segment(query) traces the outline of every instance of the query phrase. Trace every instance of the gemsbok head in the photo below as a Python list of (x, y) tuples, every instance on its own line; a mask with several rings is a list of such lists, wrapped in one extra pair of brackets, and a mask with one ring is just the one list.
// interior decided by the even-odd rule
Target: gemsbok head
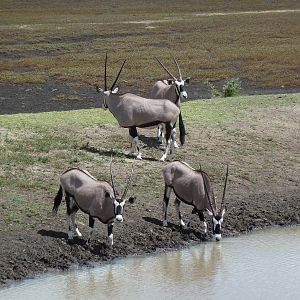
[(65, 197), (67, 210), (68, 230), (68, 239), (73, 239), (74, 233), (80, 237), (82, 236), (75, 222), (75, 214), (79, 209), (89, 215), (89, 221), (90, 233), (87, 242), (89, 244), (93, 232), (95, 219), (97, 219), (108, 226), (108, 236), (109, 246), (113, 246), (113, 227), (115, 222), (123, 222), (123, 217), (124, 207), (127, 200), (132, 203), (134, 200), (133, 196), (128, 199), (126, 197), (132, 179), (134, 167), (134, 163), (132, 164), (132, 168), (123, 194), (120, 196), (116, 190), (112, 170), (112, 158), (111, 156), (110, 165), (111, 184), (105, 181), (100, 181), (91, 175), (88, 171), (77, 168), (73, 168), (66, 171), (60, 176), (60, 185), (59, 190), (54, 200), (53, 213), (56, 214), (63, 197)]
[[(173, 56), (173, 60), (177, 68), (178, 73), (178, 77), (177, 79), (157, 57), (156, 59), (158, 62), (171, 78), (171, 79), (157, 81), (153, 86), (151, 92), (151, 98), (156, 99), (167, 99), (171, 101), (180, 107), (181, 103), (181, 99), (187, 99), (188, 96), (184, 85), (188, 85), (190, 82), (190, 77), (183, 79), (181, 71), (177, 61)], [(158, 126), (157, 132), (157, 136), (160, 143), (163, 141), (164, 132), (162, 127)], [(180, 110), (179, 119), (179, 129), (185, 132), (185, 128), (184, 125), (181, 111)], [(178, 146), (176, 140), (175, 141), (175, 148), (179, 147)], [(184, 144), (185, 140), (180, 140), (181, 144)], [(175, 132), (175, 126), (174, 130)], [(183, 136), (185, 135), (180, 135)]]
[(180, 112), (180, 109), (173, 103), (169, 100), (165, 99), (154, 99), (156, 100), (141, 97), (131, 93), (119, 94), (115, 85), (125, 64), (125, 60), (111, 88), (107, 88), (106, 70), (107, 68), (107, 54), (106, 52), (105, 65), (104, 82), (105, 86), (103, 90), (100, 87), (96, 86), (98, 92), (103, 95), (103, 104), (104, 108), (108, 108), (109, 110), (117, 120), (121, 127), (128, 128), (131, 139), (130, 155), (133, 156), (136, 146), (138, 151), (137, 158), (142, 159), (141, 145), (140, 145), (138, 137), (137, 128), (147, 128), (155, 126), (159, 124), (164, 124), (166, 131), (166, 147), (164, 155), (159, 160), (164, 161), (167, 157), (167, 155), (173, 151), (174, 145), (172, 137), (173, 133), (173, 128)]
[[(179, 161), (175, 161), (170, 163), (163, 168), (163, 174), (165, 186), (163, 205), (163, 226), (167, 226), (167, 210), (171, 191), (173, 190), (176, 196), (175, 205), (179, 218), (181, 227), (187, 227), (181, 216), (180, 207), (180, 203), (182, 202), (193, 206), (192, 214), (198, 214), (200, 221), (203, 222), (204, 230), (205, 234), (207, 230), (207, 225), (204, 218), (204, 212), (206, 211), (212, 218), (212, 229), (214, 237), (217, 241), (221, 241), (221, 227), (225, 210), (224, 202), (228, 176), (228, 164), (227, 168), (221, 205), (219, 210), (217, 209), (216, 202), (209, 176), (203, 171), (194, 169), (184, 162)], [(189, 228), (190, 221), (187, 224)]]

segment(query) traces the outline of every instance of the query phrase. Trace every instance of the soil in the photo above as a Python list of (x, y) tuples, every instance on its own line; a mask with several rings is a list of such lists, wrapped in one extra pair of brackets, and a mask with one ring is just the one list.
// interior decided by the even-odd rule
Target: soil
[[(84, 238), (76, 238), (71, 242), (67, 240), (66, 223), (64, 216), (65, 207), (62, 206), (56, 219), (46, 218), (40, 228), (25, 228), (20, 229), (5, 225), (0, 218), (0, 286), (5, 286), (15, 281), (53, 270), (65, 270), (74, 265), (89, 266), (96, 264), (109, 262), (116, 258), (164, 251), (185, 247), (205, 241), (211, 241), (211, 234), (204, 235), (200, 230), (197, 218), (193, 218), (192, 227), (188, 230), (181, 229), (178, 225), (178, 221), (173, 207), (170, 208), (169, 226), (165, 228), (161, 226), (162, 199), (150, 203), (141, 201), (136, 204), (127, 206), (124, 217), (124, 222), (115, 226), (114, 235), (115, 246), (111, 249), (106, 244), (106, 226), (98, 222), (96, 232), (90, 247), (85, 246), (85, 238), (88, 233), (88, 227), (78, 223)], [(227, 212), (224, 217), (223, 236), (228, 237), (270, 226), (283, 226), (300, 224), (299, 169), (294, 165), (287, 171), (286, 165), (282, 163), (281, 167), (262, 170), (263, 182), (252, 189), (252, 181), (247, 177), (230, 179), (229, 184)], [(97, 93), (89, 87), (78, 87), (74, 88), (60, 84), (49, 83), (41, 85), (25, 84), (19, 85), (1, 84), (0, 114), (13, 114), (23, 112), (35, 112), (100, 107), (97, 97)], [(287, 132), (274, 132), (264, 120), (256, 115), (257, 123), (269, 138), (275, 138), (292, 140)], [(278, 122), (290, 122), (294, 126), (299, 118), (299, 110), (290, 116), (289, 111), (272, 111), (274, 118), (278, 117)], [(192, 98), (199, 94), (206, 98), (211, 95), (204, 85), (196, 84), (190, 87)], [(266, 92), (300, 92), (300, 88), (269, 88)], [(243, 92), (250, 94), (260, 93), (264, 92), (261, 88), (256, 89), (252, 86)], [(299, 145), (295, 141), (287, 146), (297, 154)], [(283, 159), (284, 152), (275, 154), (278, 160)], [(208, 137), (208, 128), (200, 133)], [(87, 225), (87, 217), (83, 214), (81, 218)], [(250, 158), (259, 163), (260, 156)], [(237, 130), (233, 124), (228, 130)], [(297, 134), (297, 127), (290, 135)], [(249, 111), (249, 120), (254, 117)], [(223, 132), (213, 132), (217, 136)], [(271, 112), (262, 111), (262, 115)], [(278, 178), (283, 183), (278, 185)], [(245, 128), (250, 125), (244, 124)]]

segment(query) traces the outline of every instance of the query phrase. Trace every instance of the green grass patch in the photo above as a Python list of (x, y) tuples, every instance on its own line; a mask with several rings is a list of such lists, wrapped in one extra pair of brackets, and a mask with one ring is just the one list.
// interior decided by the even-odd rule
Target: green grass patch
[[(112, 149), (116, 165), (115, 174), (121, 186), (131, 164), (126, 155), (129, 148), (128, 134), (126, 129), (120, 129), (110, 112), (98, 109), (30, 114), (0, 115), (0, 189), (2, 197), (0, 199), (0, 215), (6, 224), (34, 226), (44, 221), (51, 210), (52, 200), (58, 188), (58, 180), (61, 173), (71, 167), (83, 167), (99, 178), (109, 180), (108, 160)], [(268, 180), (273, 180), (273, 168), (282, 164), (288, 167), (284, 175), (288, 179), (288, 172), (293, 171), (297, 163), (293, 140), (285, 141), (286, 137), (285, 124), (270, 118), (270, 112), (276, 111), (279, 118), (282, 111), (288, 111), (294, 118), (300, 104), (300, 94), (289, 94), (285, 95), (242, 96), (185, 102), (182, 106), (183, 114), (189, 135), (187, 145), (176, 150), (174, 159), (185, 160), (197, 169), (200, 165), (212, 175), (215, 181), (223, 183), (225, 160), (230, 162), (230, 180), (250, 184), (257, 184), (263, 180), (268, 184)], [(162, 148), (145, 145), (143, 152), (145, 159), (136, 163), (133, 192), (141, 197), (141, 202), (149, 196), (159, 198), (163, 189), (161, 170), (163, 163), (155, 160), (161, 156)], [(144, 135), (144, 141), (149, 141), (149, 135), (155, 136), (155, 130), (146, 132), (141, 129), (140, 134)], [(264, 118), (263, 111), (269, 112), (265, 117), (269, 122), (259, 122), (254, 117), (260, 113), (260, 118)], [(268, 126), (270, 121), (271, 132), (262, 132), (259, 126)], [(162, 187), (153, 190), (154, 185)], [(249, 126), (244, 127), (246, 121)], [(252, 119), (248, 119), (250, 114)]]

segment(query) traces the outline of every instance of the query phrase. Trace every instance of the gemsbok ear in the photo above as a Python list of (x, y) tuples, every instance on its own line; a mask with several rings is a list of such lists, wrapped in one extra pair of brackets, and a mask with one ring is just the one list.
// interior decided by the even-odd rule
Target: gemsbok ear
[(97, 85), (95, 85), (96, 89), (96, 91), (100, 93), (105, 91), (102, 89)]
[(221, 217), (223, 217), (223, 215), (224, 215), (226, 211), (224, 207), (221, 212)]
[(128, 200), (129, 203), (132, 204), (135, 202), (136, 198), (137, 197), (130, 197)]
[(105, 197), (108, 198), (110, 198), (111, 197), (109, 193), (106, 191), (105, 193)]
[(168, 79), (167, 81), (168, 85), (174, 84), (172, 83), (174, 82), (173, 79)]
[(119, 88), (118, 87), (114, 88), (111, 92), (112, 94), (116, 94), (118, 92)]
[(213, 216), (213, 214), (210, 210), (206, 208), (207, 213), (211, 216)]
[(191, 78), (189, 77), (185, 79), (185, 84), (188, 84), (186, 85), (190, 84), (191, 80)]

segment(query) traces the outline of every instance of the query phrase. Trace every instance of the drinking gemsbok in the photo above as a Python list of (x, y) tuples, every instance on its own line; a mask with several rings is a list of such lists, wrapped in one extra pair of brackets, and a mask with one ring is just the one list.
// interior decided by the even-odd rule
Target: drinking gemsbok
[(184, 162), (176, 161), (170, 163), (163, 168), (163, 174), (165, 185), (163, 208), (163, 226), (167, 226), (167, 210), (171, 191), (173, 190), (176, 196), (175, 202), (175, 206), (179, 216), (181, 226), (186, 227), (185, 223), (182, 219), (180, 209), (180, 205), (181, 201), (189, 205), (193, 205), (192, 215), (197, 213), (204, 226), (204, 231), (206, 234), (207, 225), (204, 218), (204, 211), (207, 211), (212, 217), (212, 224), (213, 234), (218, 241), (221, 240), (221, 225), (223, 221), (223, 217), (225, 212), (224, 201), (228, 175), (228, 164), (227, 168), (221, 205), (219, 211), (217, 208), (211, 183), (208, 175), (201, 170), (196, 170), (192, 168)]
[[(75, 214), (79, 209), (88, 214), (89, 216), (89, 220), (90, 234), (86, 243), (89, 244), (93, 230), (95, 218), (108, 225), (108, 237), (109, 245), (113, 246), (113, 227), (115, 221), (119, 222), (123, 222), (123, 214), (125, 202), (127, 201), (126, 196), (128, 189), (132, 179), (133, 171), (133, 163), (129, 178), (123, 195), (120, 198), (115, 188), (114, 179), (112, 173), (112, 159), (111, 157), (110, 166), (110, 172), (112, 185), (105, 181), (100, 181), (98, 180), (85, 170), (74, 168), (68, 170), (61, 175), (60, 180), (60, 188), (54, 200), (53, 212), (56, 213), (64, 195), (65, 196), (67, 211), (67, 218), (69, 226), (68, 238), (72, 239), (75, 232), (80, 237), (82, 236), (75, 222)], [(129, 202), (133, 202), (134, 198), (129, 198)]]
[(115, 80), (110, 89), (107, 86), (106, 70), (107, 64), (107, 55), (106, 53), (105, 64), (105, 72), (104, 76), (105, 82), (104, 90), (97, 86), (97, 91), (103, 95), (103, 108), (108, 108), (117, 120), (120, 126), (125, 128), (129, 128), (129, 132), (131, 139), (131, 144), (130, 155), (134, 155), (135, 147), (137, 147), (138, 153), (137, 158), (141, 160), (142, 156), (141, 147), (139, 143), (137, 130), (136, 127), (141, 128), (157, 126), (159, 124), (164, 124), (166, 128), (166, 147), (164, 155), (160, 158), (163, 162), (169, 153), (171, 153), (174, 147), (171, 137), (173, 133), (173, 127), (181, 110), (176, 105), (169, 100), (165, 99), (149, 99), (141, 97), (131, 93), (119, 94), (115, 85), (119, 77), (125, 63), (125, 60)]
[[(181, 103), (181, 99), (187, 99), (188, 95), (185, 89), (185, 84), (190, 84), (190, 76), (183, 81), (182, 76), (177, 60), (173, 57), (175, 63), (177, 68), (179, 79), (176, 78), (161, 62), (161, 61), (156, 58), (159, 63), (168, 74), (172, 78), (167, 80), (160, 80), (156, 82), (152, 88), (151, 93), (151, 98), (156, 99), (167, 99), (174, 103), (180, 108)], [(185, 133), (185, 129), (182, 116), (182, 112), (180, 110), (179, 119), (179, 130)], [(161, 143), (163, 139), (163, 129), (161, 125), (158, 125), (157, 136)], [(174, 147), (178, 147), (175, 136), (175, 124), (174, 127)], [(181, 144), (183, 145), (185, 141), (184, 138), (184, 134), (180, 134), (182, 140), (180, 140)]]

